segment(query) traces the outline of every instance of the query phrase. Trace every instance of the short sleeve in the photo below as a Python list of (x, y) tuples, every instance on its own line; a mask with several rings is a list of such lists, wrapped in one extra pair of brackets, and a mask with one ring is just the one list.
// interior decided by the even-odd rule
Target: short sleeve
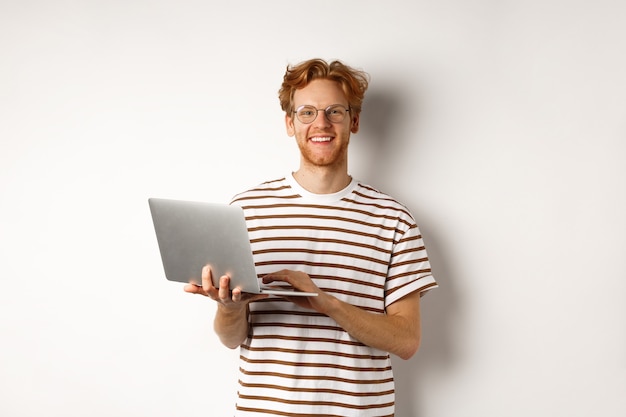
[(386, 282), (385, 295), (385, 308), (407, 295), (416, 291), (425, 292), (438, 286), (432, 274), (431, 267), (421, 233), (418, 226), (413, 224), (401, 235), (399, 235), (399, 240), (394, 246), (393, 252), (391, 256)]

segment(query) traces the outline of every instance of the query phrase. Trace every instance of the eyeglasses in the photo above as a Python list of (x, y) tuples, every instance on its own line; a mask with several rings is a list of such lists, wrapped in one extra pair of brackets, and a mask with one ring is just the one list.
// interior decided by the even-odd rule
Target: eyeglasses
[(299, 107), (293, 112), (301, 123), (305, 124), (309, 124), (316, 120), (319, 111), (323, 111), (327, 118), (332, 123), (341, 123), (345, 118), (347, 113), (350, 112), (350, 108), (347, 108), (342, 105), (337, 104), (328, 106), (326, 109), (318, 109), (310, 105), (303, 105)]

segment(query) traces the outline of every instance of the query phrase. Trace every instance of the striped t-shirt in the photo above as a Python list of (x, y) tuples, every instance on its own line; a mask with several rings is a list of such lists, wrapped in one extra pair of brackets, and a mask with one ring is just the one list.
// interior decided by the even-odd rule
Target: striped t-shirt
[[(424, 291), (436, 287), (420, 232), (408, 209), (389, 196), (355, 180), (346, 188), (338, 193), (321, 195), (308, 193), (289, 175), (284, 178), (267, 182), (234, 197), (232, 203), (244, 207), (258, 277), (284, 269), (300, 270), (308, 274), (320, 289), (346, 302), (370, 312), (383, 315), (387, 306), (414, 291)], [(392, 416), (394, 412), (394, 384), (389, 353), (364, 345), (344, 331), (333, 319), (314, 311), (301, 308), (277, 296), (250, 303), (250, 332), (240, 347), (240, 375), (236, 416)]]

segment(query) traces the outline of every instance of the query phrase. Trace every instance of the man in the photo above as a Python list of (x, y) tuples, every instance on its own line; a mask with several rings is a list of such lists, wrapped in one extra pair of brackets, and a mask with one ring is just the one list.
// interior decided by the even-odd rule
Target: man
[(268, 297), (241, 293), (237, 288), (230, 290), (228, 276), (220, 276), (218, 289), (212, 285), (210, 268), (205, 267), (202, 274), (203, 287), (188, 284), (184, 291), (208, 296), (217, 302), (214, 328), (222, 343), (230, 348), (240, 347), (241, 362), (236, 416), (390, 416), (394, 414), (394, 389), (390, 353), (409, 360), (420, 345), (420, 298), (424, 291), (436, 287), (420, 232), (407, 208), (389, 196), (352, 178), (348, 173), (348, 146), (351, 134), (359, 130), (361, 105), (368, 85), (368, 75), (337, 61), (330, 63), (315, 59), (287, 68), (279, 95), (289, 137), (294, 135), (301, 154), (299, 169), (282, 178), (267, 182), (235, 196), (231, 203), (242, 206), (245, 213), (258, 276), (266, 284), (288, 285), (300, 291), (315, 292), (317, 296)]

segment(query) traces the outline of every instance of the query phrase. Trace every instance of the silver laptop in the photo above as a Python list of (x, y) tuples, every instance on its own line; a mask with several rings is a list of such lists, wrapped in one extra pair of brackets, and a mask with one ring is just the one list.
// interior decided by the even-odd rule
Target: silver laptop
[(211, 266), (214, 286), (218, 287), (219, 276), (226, 275), (230, 276), (231, 288), (239, 287), (244, 292), (257, 294), (262, 293), (280, 295), (316, 296), (317, 294), (297, 291), (290, 288), (282, 289), (277, 286), (262, 287), (256, 273), (243, 209), (235, 205), (154, 198), (148, 198), (149, 204), (166, 278), (171, 281), (202, 285), (201, 274), (202, 269), (207, 263)]

